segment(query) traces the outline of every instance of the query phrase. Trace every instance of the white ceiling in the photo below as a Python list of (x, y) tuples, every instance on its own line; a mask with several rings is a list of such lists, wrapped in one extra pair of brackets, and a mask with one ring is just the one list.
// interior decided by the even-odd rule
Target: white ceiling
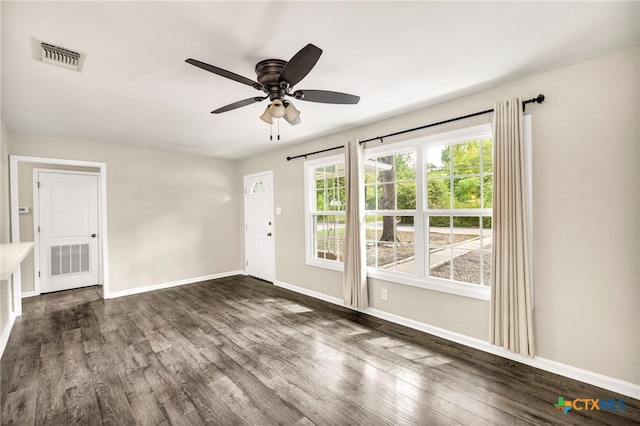
[[(359, 125), (510, 80), (610, 53), (640, 43), (640, 2), (268, 2), (2, 2), (2, 117), (9, 130), (169, 150), (232, 159), (242, 158)], [(362, 96), (359, 105), (332, 105), (295, 101), (303, 123), (294, 127), (281, 121), (281, 141), (269, 141), (269, 126), (259, 119), (267, 101), (217, 115), (209, 113), (218, 107), (263, 93), (184, 63), (190, 56), (255, 80), (254, 65), (264, 58), (288, 59), (309, 42), (325, 51), (317, 64), (296, 89), (321, 89), (345, 92)], [(81, 74), (33, 60), (34, 39), (86, 53), (86, 59)]]

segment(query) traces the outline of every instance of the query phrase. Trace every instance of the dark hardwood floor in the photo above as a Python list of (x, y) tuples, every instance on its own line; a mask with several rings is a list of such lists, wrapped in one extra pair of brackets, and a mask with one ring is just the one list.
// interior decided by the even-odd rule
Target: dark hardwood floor
[[(1, 424), (114, 425), (282, 424), (287, 425), (421, 425), (425, 424), (502, 425), (544, 424), (619, 425), (640, 423), (640, 401), (529, 367), (330, 304), (281, 289), (253, 278), (239, 276), (103, 301), (96, 286), (24, 299), (24, 314), (16, 321), (1, 362)], [(624, 399), (627, 409), (618, 411), (569, 411), (566, 415), (554, 408), (560, 395), (567, 399), (582, 398)]]

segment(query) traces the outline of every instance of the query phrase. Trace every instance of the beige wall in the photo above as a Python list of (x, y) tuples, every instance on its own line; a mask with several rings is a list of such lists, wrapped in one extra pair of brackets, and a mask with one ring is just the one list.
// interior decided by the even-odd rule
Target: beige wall
[[(8, 156), (9, 136), (4, 123), (0, 119), (0, 243), (6, 243), (10, 242), (9, 198), (9, 160)], [(4, 333), (9, 320), (9, 314), (11, 309), (12, 301), (11, 280), (0, 281), (0, 336)]]
[(238, 235), (240, 224), (238, 197), (240, 193), (235, 162), (196, 156), (80, 141), (60, 139), (20, 133), (11, 133), (11, 154), (41, 157), (102, 162), (107, 163), (108, 232), (110, 279), (110, 291), (115, 292), (233, 271), (241, 269)]
[[(640, 97), (640, 50), (633, 48), (610, 56), (537, 75), (359, 128), (242, 161), (239, 170), (240, 176), (265, 170), (274, 170), (275, 205), (282, 208), (282, 216), (276, 216), (276, 280), (341, 298), (341, 273), (304, 265), (303, 159), (287, 162), (285, 157), (339, 145), (351, 138), (365, 139), (486, 109), (498, 100), (515, 96), (532, 97), (542, 92), (548, 97), (543, 105), (528, 106), (527, 111), (533, 115), (533, 225), (535, 329), (538, 356), (640, 385), (640, 303), (639, 284), (640, 232), (638, 211), (640, 206), (640, 135), (638, 124)], [(483, 340), (488, 340), (488, 302), (377, 280), (370, 280), (371, 307)], [(433, 133), (489, 121), (490, 116), (428, 130)], [(380, 301), (379, 294), (382, 285), (389, 290), (389, 301)], [(402, 140), (384, 139), (387, 144)]]
[(1, 150), (0, 165), (0, 237), (0, 243), (5, 243), (10, 242), (10, 220), (9, 207), (10, 203), (9, 190), (9, 159), (8, 155), (9, 135), (3, 121), (0, 121), (1, 132), (0, 137), (0, 146)]

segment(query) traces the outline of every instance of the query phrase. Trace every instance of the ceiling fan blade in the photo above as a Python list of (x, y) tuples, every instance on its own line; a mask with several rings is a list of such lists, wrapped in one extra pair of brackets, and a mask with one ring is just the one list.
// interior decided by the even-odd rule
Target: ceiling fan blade
[(213, 114), (217, 114), (225, 112), (232, 110), (249, 105), (258, 102), (260, 102), (268, 97), (266, 96), (264, 97), (254, 97), (235, 102), (217, 109), (211, 112)]
[(313, 44), (308, 44), (304, 47), (292, 57), (280, 72), (279, 81), (287, 81), (292, 88), (294, 86), (306, 76), (316, 64), (322, 54), (322, 50)]
[(292, 96), (300, 100), (320, 103), (339, 104), (357, 104), (361, 100), (359, 96), (338, 92), (319, 90), (298, 90), (293, 93)]
[(262, 90), (263, 86), (259, 83), (250, 79), (234, 73), (212, 65), (190, 58), (185, 60), (185, 62), (205, 70), (240, 83), (248, 85), (258, 90)]

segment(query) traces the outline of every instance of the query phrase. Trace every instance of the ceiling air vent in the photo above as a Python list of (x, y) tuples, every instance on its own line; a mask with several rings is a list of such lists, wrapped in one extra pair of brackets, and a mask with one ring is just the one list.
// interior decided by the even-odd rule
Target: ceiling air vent
[(42, 62), (63, 67), (77, 71), (81, 71), (84, 58), (82, 54), (62, 47), (43, 42), (40, 42), (40, 57)]

